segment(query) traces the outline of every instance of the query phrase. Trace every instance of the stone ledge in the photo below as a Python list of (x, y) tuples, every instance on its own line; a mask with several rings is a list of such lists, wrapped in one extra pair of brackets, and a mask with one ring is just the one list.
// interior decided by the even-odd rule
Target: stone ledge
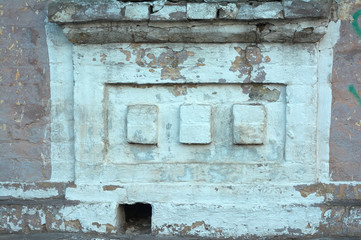
[(301, 23), (294, 21), (285, 23), (275, 22), (258, 22), (251, 24), (230, 21), (208, 22), (200, 22), (196, 21), (190, 22), (159, 22), (147, 23), (149, 22), (98, 23), (68, 24), (64, 27), (64, 31), (67, 37), (72, 43), (79, 44), (94, 44), (117, 43), (165, 43), (169, 42), (176, 43), (254, 43), (270, 42), (283, 43), (289, 42), (294, 43), (314, 43), (319, 41), (326, 33), (328, 20), (318, 20), (316, 21), (305, 21)]
[(64, 198), (65, 194), (65, 188), (72, 187), (76, 186), (72, 183), (50, 182), (25, 183), (8, 183), (2, 182), (4, 183), (0, 183), (0, 193), (1, 191), (0, 201), (12, 201), (15, 199), (20, 198), (24, 200), (33, 199), (45, 199), (49, 198), (58, 199)]
[(49, 21), (60, 24), (96, 21), (170, 21), (193, 20), (207, 20), (228, 19), (244, 21), (263, 19), (301, 19), (308, 18), (317, 19), (329, 17), (332, 0), (298, 0), (266, 1), (216, 1), (194, 2), (184, 2), (180, 1), (175, 3), (155, 1), (137, 2), (123, 2), (115, 0), (110, 0), (102, 1), (98, 0), (92, 1), (57, 0), (49, 3), (48, 10)]
[(49, 3), (48, 20), (62, 26), (66, 35), (71, 42), (77, 44), (133, 43), (164, 43), (168, 42), (199, 43), (254, 43), (271, 42), (282, 43), (286, 42), (297, 43), (316, 43), (326, 34), (332, 0), (301, 0), (295, 1), (289, 0), (275, 1), (247, 1), (187, 2), (181, 1), (173, 3), (159, 1), (137, 2), (124, 2), (113, 0), (98, 1), (98, 0), (90, 1), (59, 0)]
[(51, 198), (47, 199), (27, 200), (21, 199), (1, 200), (0, 201), (0, 205), (1, 207), (8, 206), (25, 206), (29, 207), (34, 206), (72, 206), (80, 204), (80, 201), (67, 200), (64, 198)]

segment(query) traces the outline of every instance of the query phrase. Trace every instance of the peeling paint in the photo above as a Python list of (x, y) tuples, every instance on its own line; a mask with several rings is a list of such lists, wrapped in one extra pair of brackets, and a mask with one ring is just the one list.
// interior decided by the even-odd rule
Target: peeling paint
[(122, 186), (114, 185), (105, 185), (107, 186), (103, 186), (103, 190), (106, 191), (113, 191), (119, 188), (124, 188)]
[(242, 75), (247, 75), (249, 76), (251, 72), (251, 67), (247, 60), (246, 55), (246, 51), (239, 47), (234, 47), (235, 51), (240, 55), (238, 57), (237, 55), (232, 63), (232, 66), (228, 69), (233, 72), (239, 71), (237, 72), (241, 73), (237, 76), (240, 78), (244, 76)]
[(131, 57), (131, 52), (127, 50), (120, 49), (120, 50), (126, 57), (126, 61), (130, 61)]
[(245, 83), (252, 81), (253, 82), (264, 82), (266, 74), (264, 66), (260, 66), (262, 62), (269, 62), (270, 60), (269, 55), (265, 59), (261, 53), (261, 49), (256, 46), (249, 46), (244, 50), (238, 46), (234, 48), (240, 56), (235, 56), (235, 60), (232, 63), (232, 65), (229, 70), (233, 72), (239, 71), (241, 73), (237, 76), (242, 79), (246, 75)]
[(75, 232), (77, 232), (81, 230), (82, 228), (81, 224), (79, 220), (70, 220), (68, 221), (64, 221), (66, 231)]
[(173, 80), (184, 79), (186, 78), (181, 74), (181, 70), (185, 67), (182, 66), (185, 62), (189, 56), (193, 56), (194, 54), (193, 52), (184, 50), (179, 51), (175, 51), (169, 48), (164, 48), (167, 50), (161, 53), (157, 56), (151, 53), (149, 53), (150, 49), (148, 47), (147, 49), (141, 48), (139, 44), (130, 44), (131, 48), (133, 49), (132, 54), (130, 51), (121, 49), (120, 51), (125, 54), (127, 62), (131, 59), (131, 54), (136, 57), (135, 61), (138, 66), (143, 67), (148, 67), (150, 72), (154, 72), (154, 69), (161, 68), (161, 79), (169, 79)]
[(100, 57), (100, 63), (101, 61), (104, 65), (107, 57), (107, 55), (106, 54), (101, 54)]
[(102, 227), (100, 226), (102, 225), (97, 222), (93, 222), (92, 225), (97, 226), (98, 228)]
[(104, 225), (106, 228), (106, 232), (109, 233), (113, 233), (118, 231), (118, 228), (117, 227), (110, 224), (104, 224)]
[(174, 234), (179, 234), (183, 236), (192, 235), (199, 235), (196, 233), (200, 230), (197, 229), (200, 229), (208, 231), (214, 234), (214, 236), (212, 237), (222, 238), (226, 237), (223, 234), (222, 230), (217, 228), (213, 228), (211, 225), (205, 223), (205, 221), (198, 221), (191, 224), (192, 225), (180, 224), (165, 224), (161, 226), (154, 229), (153, 228), (153, 233), (155, 234), (159, 234), (163, 232), (171, 232)]
[(295, 186), (296, 190), (300, 192), (302, 197), (307, 197), (311, 195), (312, 194), (316, 194), (316, 196), (319, 196), (324, 197), (325, 202), (326, 201), (336, 201), (343, 200), (341, 201), (353, 200), (357, 200), (361, 199), (361, 186), (359, 185), (341, 184), (332, 184), (318, 183), (320, 184), (305, 185)]
[(272, 89), (272, 90), (269, 88), (264, 86), (260, 86), (254, 85), (250, 87), (249, 93), (249, 97), (251, 101), (264, 100), (272, 102), (278, 101), (279, 98), (281, 93), (280, 91), (276, 89)]
[(180, 86), (176, 85), (173, 89), (172, 91), (173, 95), (177, 97), (177, 96), (186, 95), (187, 93), (187, 86)]

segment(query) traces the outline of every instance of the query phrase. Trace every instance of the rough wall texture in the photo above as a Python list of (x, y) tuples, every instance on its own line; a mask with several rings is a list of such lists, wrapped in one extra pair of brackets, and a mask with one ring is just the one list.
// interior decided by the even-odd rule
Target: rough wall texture
[[(144, 201), (153, 205), (150, 229), (153, 234), (193, 235), (218, 238), (264, 236), (360, 236), (361, 165), (359, 159), (361, 99), (357, 97), (361, 87), (359, 79), (361, 34), (360, 21), (352, 24), (352, 15), (357, 16), (361, 1), (339, 1), (339, 11), (341, 37), (333, 50), (333, 45), (338, 38), (339, 22), (329, 22), (331, 1), (304, 0), (296, 1), (253, 1), (251, 5), (244, 1), (165, 4), (161, 1), (136, 3), (107, 0), (95, 5), (83, 1), (55, 3), (49, 7), (50, 24), (46, 19), (46, 1), (17, 0), (0, 2), (1, 39), (0, 106), (0, 198), (0, 232), (35, 232), (54, 231), (120, 233), (136, 231), (137, 226), (129, 227), (125, 221), (125, 205)], [(332, 115), (331, 140), (328, 134), (331, 115), (330, 73), (332, 73)], [(195, 108), (202, 121), (190, 116)], [(250, 120), (245, 113), (251, 110), (255, 113)], [(200, 105), (186, 105), (194, 100)], [(139, 119), (148, 125), (137, 124)], [(331, 9), (337, 9), (335, 1)]]
[(49, 179), (51, 174), (50, 149), (50, 130), (49, 126), (50, 98), (49, 65), (44, 23), (46, 19), (46, 1), (20, 0), (18, 1), (0, 1), (0, 8), (0, 132), (0, 181), (11, 182), (17, 181), (26, 182), (39, 181)]
[[(338, 181), (361, 181), (361, 150), (360, 146), (361, 138), (361, 103), (360, 98), (357, 99), (356, 94), (360, 95), (361, 91), (361, 33), (360, 29), (361, 21), (360, 15), (361, 7), (361, 1), (341, 1), (339, 12), (341, 23), (340, 35), (341, 37), (335, 47), (334, 58), (334, 64), (332, 84), (333, 88), (332, 119), (330, 145), (330, 172), (333, 180)], [(351, 22), (353, 21), (353, 15), (356, 19), (352, 25)]]

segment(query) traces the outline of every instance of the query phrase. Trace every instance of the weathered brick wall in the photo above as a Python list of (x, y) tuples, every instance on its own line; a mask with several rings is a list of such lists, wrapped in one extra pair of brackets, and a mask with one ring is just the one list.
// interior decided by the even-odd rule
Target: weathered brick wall
[(50, 89), (48, 52), (45, 33), (45, 22), (47, 18), (46, 10), (47, 2), (32, 0), (17, 0), (15, 1), (0, 1), (0, 8), (0, 181), (9, 182), (29, 182), (46, 180), (50, 178), (51, 172), (50, 149)]
[[(98, 5), (66, 4), (59, 8), (49, 8), (50, 20), (66, 26), (64, 32), (54, 23), (47, 23), (47, 1), (18, 0), (0, 2), (0, 182), (0, 232), (67, 231), (71, 232), (92, 231), (111, 233), (122, 231), (123, 204), (148, 201), (153, 207), (152, 228), (153, 234), (172, 234), (210, 236), (217, 237), (262, 235), (309, 236), (359, 236), (361, 217), (360, 201), (361, 197), (360, 173), (361, 107), (357, 97), (361, 93), (360, 72), (361, 17), (352, 25), (353, 15), (361, 9), (361, 1), (339, 1), (338, 9), (339, 22), (328, 22), (337, 19), (337, 10), (329, 17), (323, 1), (290, 1), (254, 1), (252, 5), (245, 2), (211, 3), (204, 5), (198, 3), (167, 5), (163, 8), (155, 4), (150, 8), (147, 4), (140, 6), (127, 3), (123, 10), (120, 4), (106, 5), (110, 0)], [(75, 133), (81, 140), (93, 132), (102, 131), (102, 127), (86, 128), (90, 115), (81, 115), (93, 111), (94, 119), (103, 114), (101, 110), (105, 103), (120, 106), (125, 102), (115, 96), (120, 91), (119, 77), (125, 76), (142, 79), (146, 83), (159, 71), (162, 80), (182, 82), (184, 78), (197, 79), (196, 74), (211, 79), (226, 74), (220, 69), (217, 74), (207, 74), (223, 64), (230, 64), (227, 81), (231, 78), (237, 85), (240, 77), (248, 84), (242, 85), (243, 98), (272, 102), (304, 102), (298, 109), (318, 109), (318, 115), (317, 142), (323, 148), (330, 142), (330, 151), (321, 148), (298, 157), (297, 143), (288, 154), (303, 160), (300, 164), (288, 165), (284, 171), (277, 172), (268, 164), (255, 163), (254, 168), (238, 168), (234, 171), (215, 171), (203, 166), (198, 167), (197, 174), (192, 175), (186, 168), (179, 170), (180, 163), (159, 174), (157, 166), (148, 167), (111, 165), (112, 158), (118, 161), (119, 153), (110, 148), (107, 165), (96, 164), (94, 160), (102, 161), (101, 150), (77, 143), (78, 158), (74, 164), (73, 109), (73, 75), (76, 75), (76, 109), (81, 110), (87, 105), (91, 111), (75, 111), (77, 126)], [(196, 88), (180, 84), (166, 86), (160, 96), (168, 96), (172, 101), (200, 91), (223, 92), (210, 86)], [(87, 99), (91, 102), (97, 98), (89, 98), (95, 91), (86, 88), (88, 79), (106, 81), (108, 102), (95, 101), (93, 106), (80, 100)], [(65, 36), (76, 45), (84, 43), (98, 43), (158, 41), (168, 46), (153, 49), (153, 44), (119, 44), (115, 54), (113, 45), (76, 46), (75, 50)], [(331, 97), (330, 87), (331, 73), (328, 69), (332, 60), (332, 42), (337, 39), (333, 52), (331, 135), (328, 140), (328, 101)], [(232, 42), (239, 47), (220, 48), (214, 45), (182, 45), (183, 50), (174, 50), (183, 42), (211, 41), (223, 44)], [(292, 86), (284, 75), (299, 71), (307, 64), (311, 65), (304, 72), (292, 77), (303, 80)], [(149, 135), (151, 139), (128, 139), (131, 143), (155, 145), (155, 135)], [(284, 58), (275, 48), (280, 42), (295, 43), (281, 49), (290, 56)], [(221, 64), (213, 59), (219, 49), (228, 53)], [(95, 27), (89, 30), (85, 21), (125, 21), (121, 23), (92, 23)], [(268, 68), (278, 59), (283, 59), (284, 69)], [(89, 64), (108, 78), (97, 78), (89, 69)], [(154, 91), (148, 86), (131, 91), (148, 93)], [(221, 28), (216, 28), (217, 24), (208, 20), (229, 21)], [(109, 139), (119, 142), (119, 134), (114, 129)], [(297, 65), (297, 55), (294, 50), (308, 60)], [(121, 117), (115, 117), (114, 128), (121, 129)], [(319, 83), (305, 87), (305, 81), (318, 79)], [(316, 134), (307, 139), (300, 138), (300, 143), (316, 140)], [(288, 142), (299, 138), (287, 131)], [(116, 64), (121, 65), (127, 71), (116, 72)], [(75, 51), (75, 70), (73, 74), (72, 50)], [(252, 25), (247, 22), (262, 18), (260, 23)], [(250, 47), (245, 44), (260, 42), (259, 47)], [(152, 65), (146, 58), (161, 59)], [(133, 66), (143, 68), (145, 72), (132, 70)], [(311, 18), (299, 25), (300, 17)], [(219, 84), (226, 84), (226, 79), (219, 77)], [(270, 80), (278, 84), (259, 85)], [(320, 41), (328, 25), (328, 34)], [(331, 9), (336, 10), (338, 5), (334, 2)], [(223, 172), (224, 176), (208, 174)], [(304, 99), (305, 93), (309, 93), (310, 99)], [(322, 52), (317, 56), (314, 47)], [(269, 69), (277, 69), (267, 76)], [(192, 143), (193, 136), (184, 143)], [(116, 74), (107, 74), (112, 68)], [(303, 125), (290, 130), (303, 129)], [(211, 141), (208, 136), (202, 143)], [(274, 92), (279, 93), (274, 101)], [(204, 67), (209, 71), (197, 70)], [(205, 176), (211, 183), (204, 182)], [(87, 31), (79, 30), (80, 25)], [(109, 34), (109, 29), (117, 30)], [(311, 159), (317, 155), (319, 160)]]

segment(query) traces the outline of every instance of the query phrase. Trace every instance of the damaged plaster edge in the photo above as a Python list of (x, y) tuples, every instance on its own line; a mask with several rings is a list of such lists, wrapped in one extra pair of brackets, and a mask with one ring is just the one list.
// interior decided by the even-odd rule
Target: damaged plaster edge
[(9, 197), (14, 198), (28, 199), (41, 198), (47, 198), (56, 197), (60, 194), (58, 194), (58, 190), (55, 188), (53, 188), (45, 190), (41, 189), (35, 190), (30, 190), (26, 191), (22, 189), (16, 189), (15, 187), (11, 188), (4, 188), (4, 187), (0, 185), (0, 190), (1, 194), (0, 198), (5, 198)]
[(1, 210), (5, 221), (2, 221), (0, 227), (2, 233), (13, 233), (17, 232), (21, 233), (50, 232), (72, 232), (77, 233), (81, 232), (86, 233), (117, 233), (118, 231), (119, 222), (118, 205), (110, 203), (82, 203), (71, 201), (64, 201), (62, 198), (57, 200), (37, 200), (31, 201), (27, 200), (21, 201), (8, 201), (2, 202)]
[(318, 79), (317, 86), (318, 90), (317, 133), (317, 182), (329, 182), (331, 178), (331, 173), (329, 171), (329, 145), (331, 121), (332, 95), (332, 85), (333, 53), (333, 48), (340, 36), (340, 31), (341, 21), (339, 20), (336, 22), (330, 21), (326, 34), (319, 43), (318, 70)]
[(64, 189), (67, 187), (62, 183), (52, 183), (48, 182), (34, 183), (26, 183), (0, 182), (0, 200), (9, 199), (38, 199), (53, 198), (57, 198), (64, 195)]
[[(164, 235), (175, 234), (188, 235), (200, 237), (209, 237), (225, 239), (232, 238), (242, 238), (249, 239), (248, 237), (253, 235), (258, 238), (273, 237), (285, 234), (287, 236), (303, 236), (317, 234), (319, 225), (322, 221), (322, 211), (318, 208), (306, 208), (303, 206), (285, 206), (281, 208), (272, 204), (260, 206), (256, 208), (249, 209), (245, 206), (240, 206), (224, 205), (220, 206), (214, 205), (208, 205), (204, 206), (199, 204), (190, 205), (156, 204), (154, 208), (154, 217), (152, 217), (152, 229), (155, 234)], [(276, 206), (277, 214), (273, 214), (273, 212)]]
[[(174, 184), (168, 183), (148, 183), (141, 184), (130, 183), (118, 185), (103, 185), (105, 186), (78, 184), (75, 188), (66, 188), (65, 198), (69, 200), (85, 202), (116, 202), (120, 203), (151, 202), (170, 202), (180, 204), (198, 203), (213, 204), (217, 204), (220, 199), (222, 199), (222, 204), (236, 204), (242, 202), (246, 203), (251, 202), (257, 203), (260, 192), (267, 196), (267, 202), (272, 199), (280, 204), (284, 204), (288, 205), (297, 204), (311, 205), (316, 203), (320, 204), (324, 201), (323, 197), (310, 194), (307, 198), (303, 197), (297, 187), (300, 186), (306, 186), (313, 185), (308, 183), (301, 184), (261, 184), (254, 186), (247, 184), (200, 184), (178, 183)], [(170, 195), (167, 195), (171, 192), (174, 192)], [(177, 189), (176, 193), (173, 189)], [(245, 194), (248, 198), (244, 198)]]
[(50, 76), (51, 115), (51, 156), (52, 164), (51, 177), (50, 181), (57, 182), (72, 182), (75, 178), (75, 173), (74, 166), (75, 162), (74, 147), (74, 136), (73, 97), (73, 72), (72, 49), (72, 45), (65, 36), (61, 28), (57, 24), (46, 22), (45, 27), (46, 32), (49, 58)]

